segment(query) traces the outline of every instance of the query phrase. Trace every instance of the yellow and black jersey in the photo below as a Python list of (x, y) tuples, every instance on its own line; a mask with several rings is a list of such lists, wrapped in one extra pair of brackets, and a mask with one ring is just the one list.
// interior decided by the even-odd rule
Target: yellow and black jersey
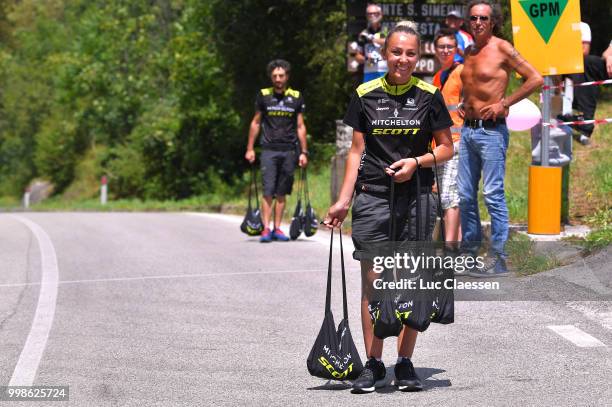
[(304, 99), (299, 91), (288, 88), (285, 92), (281, 94), (274, 92), (273, 88), (264, 88), (258, 93), (256, 99), (256, 109), (262, 114), (261, 127), (261, 143), (263, 147), (283, 147), (283, 145), (289, 145), (294, 146), (297, 141), (297, 115), (304, 112), (305, 108)]
[[(362, 156), (357, 182), (361, 190), (384, 191), (389, 185), (389, 178), (383, 169), (400, 159), (420, 156), (427, 153), (433, 137), (432, 132), (451, 127), (453, 124), (440, 91), (435, 87), (413, 76), (407, 84), (395, 86), (388, 83), (385, 76), (365, 83), (359, 86), (353, 95), (343, 122), (365, 135), (365, 150)], [(433, 171), (429, 168), (420, 168), (419, 173), (422, 186), (433, 186)], [(405, 184), (405, 188), (410, 187), (414, 181), (415, 176)]]

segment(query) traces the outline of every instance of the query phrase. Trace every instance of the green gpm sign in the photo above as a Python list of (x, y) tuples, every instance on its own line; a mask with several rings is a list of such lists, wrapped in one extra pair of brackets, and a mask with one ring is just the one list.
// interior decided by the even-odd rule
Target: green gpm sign
[(547, 1), (531, 0), (519, 1), (519, 2), (523, 9), (529, 17), (544, 41), (547, 43), (552, 35), (563, 12), (567, 6), (568, 0)]

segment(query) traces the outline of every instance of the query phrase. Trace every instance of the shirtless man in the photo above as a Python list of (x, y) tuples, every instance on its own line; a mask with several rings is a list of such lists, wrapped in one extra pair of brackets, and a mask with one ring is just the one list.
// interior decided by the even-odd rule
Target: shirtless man
[[(463, 88), (465, 121), (462, 130), (459, 156), (458, 181), (463, 246), (471, 252), (477, 250), (482, 237), (477, 196), (478, 186), (482, 171), (484, 184), (484, 200), (491, 218), (491, 262), (486, 262), (487, 268), (471, 270), (470, 275), (476, 277), (500, 276), (507, 275), (504, 247), (508, 236), (508, 212), (504, 194), (505, 163), (509, 137), (505, 121), (510, 106), (526, 97), (543, 84), (543, 78), (516, 50), (510, 43), (494, 35), (502, 24), (497, 6), (487, 0), (473, 0), (468, 5), (468, 18), (475, 43), (465, 50), (465, 62), (461, 77)], [(524, 80), (523, 84), (510, 95), (505, 95), (512, 70), (518, 72)]]

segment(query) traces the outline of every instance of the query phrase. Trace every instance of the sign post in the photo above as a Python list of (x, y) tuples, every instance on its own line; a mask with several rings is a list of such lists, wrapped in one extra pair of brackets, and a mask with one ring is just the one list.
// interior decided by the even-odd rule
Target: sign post
[(542, 111), (543, 119), (540, 144), (541, 158), (541, 166), (530, 166), (529, 178), (528, 232), (539, 234), (560, 234), (561, 208), (561, 179), (562, 167), (550, 167), (550, 153), (551, 97), (552, 75), (575, 73), (584, 71), (580, 29), (580, 0), (511, 0), (511, 5), (514, 45), (519, 51), (544, 77), (544, 84), (542, 98)]
[(102, 205), (106, 205), (107, 203), (108, 180), (106, 175), (102, 176), (101, 179), (100, 200), (100, 201)]

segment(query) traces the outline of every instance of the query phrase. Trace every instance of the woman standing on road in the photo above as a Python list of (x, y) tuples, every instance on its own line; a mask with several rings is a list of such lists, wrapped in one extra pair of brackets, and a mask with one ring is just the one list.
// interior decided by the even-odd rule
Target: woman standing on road
[[(361, 318), (367, 356), (368, 360), (362, 373), (353, 385), (353, 390), (359, 393), (370, 392), (384, 384), (386, 369), (381, 359), (384, 341), (374, 336), (368, 305), (372, 296), (372, 283), (379, 275), (373, 272), (373, 261), (367, 258), (365, 247), (368, 243), (388, 241), (390, 214), (390, 184), (395, 181), (396, 241), (430, 240), (436, 213), (431, 192), (434, 158), (428, 149), (433, 137), (437, 146), (433, 152), (438, 164), (448, 160), (454, 155), (450, 129), (453, 123), (438, 89), (412, 76), (420, 55), (420, 37), (411, 27), (396, 26), (387, 37), (382, 51), (389, 67), (386, 76), (359, 85), (351, 100), (343, 122), (353, 128), (352, 145), (348, 156), (343, 184), (337, 202), (330, 207), (324, 222), (329, 227), (339, 227), (347, 215), (355, 192), (352, 214), (352, 236), (355, 247), (354, 258), (361, 261), (362, 281)], [(422, 390), (422, 385), (410, 360), (418, 332), (405, 326), (398, 338), (398, 360), (395, 366), (395, 384), (403, 391)], [(429, 226), (421, 236), (416, 235), (416, 203), (418, 198), (429, 217), (418, 223)], [(418, 171), (422, 191), (417, 191), (414, 174)]]

